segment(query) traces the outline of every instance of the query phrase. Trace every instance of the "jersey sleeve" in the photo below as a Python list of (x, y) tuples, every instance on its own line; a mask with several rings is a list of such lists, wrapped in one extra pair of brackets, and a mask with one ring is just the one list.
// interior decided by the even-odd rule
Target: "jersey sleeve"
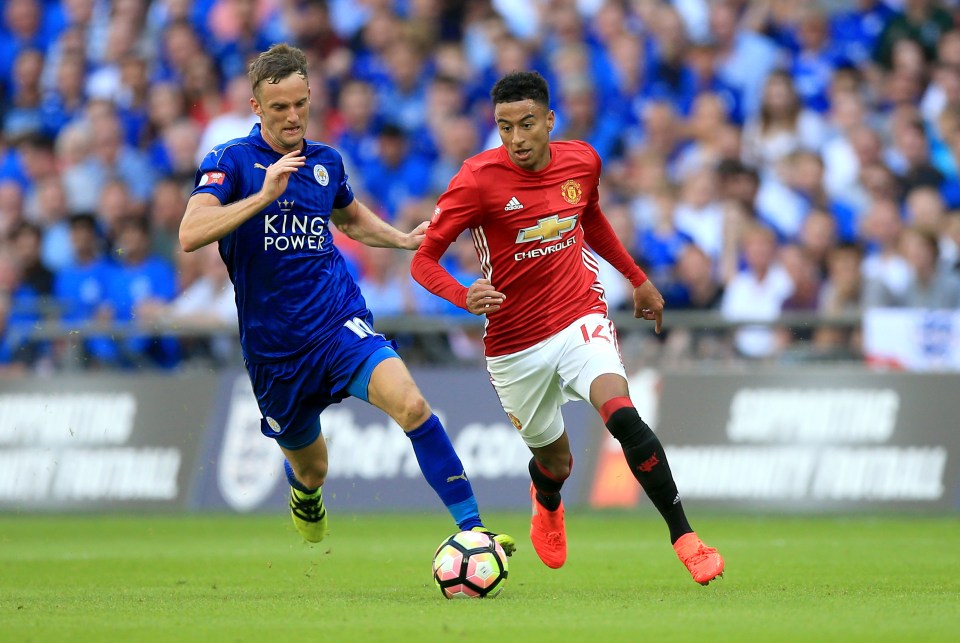
[(411, 263), (411, 273), (414, 279), (430, 292), (445, 299), (458, 307), (466, 309), (467, 288), (461, 284), (445, 269), (439, 264), (439, 260), (447, 249), (465, 229), (480, 226), (482, 213), (479, 207), (479, 192), (476, 178), (470, 168), (463, 166), (440, 197), (434, 215), (426, 232), (426, 238), (416, 253)]
[(337, 154), (337, 158), (340, 180), (337, 188), (337, 192), (333, 202), (333, 209), (342, 209), (349, 205), (353, 202), (355, 197), (351, 187), (348, 182), (348, 178), (341, 155)]
[(637, 265), (621, 242), (599, 206), (599, 178), (602, 163), (599, 156), (593, 148), (587, 145), (594, 159), (595, 166), (594, 189), (584, 209), (583, 223), (584, 239), (588, 245), (630, 281), (634, 288), (639, 287), (647, 280), (647, 276)]
[(236, 200), (235, 187), (240, 182), (240, 176), (236, 169), (236, 161), (230, 147), (216, 148), (204, 157), (195, 175), (195, 187), (192, 194), (207, 193), (212, 194), (217, 197), (221, 204), (227, 204)]

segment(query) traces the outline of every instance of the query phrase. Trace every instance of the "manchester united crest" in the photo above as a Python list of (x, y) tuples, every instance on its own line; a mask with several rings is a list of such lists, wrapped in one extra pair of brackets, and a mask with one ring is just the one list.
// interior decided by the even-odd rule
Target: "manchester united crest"
[(582, 190), (579, 182), (571, 179), (564, 182), (561, 186), (561, 192), (564, 199), (571, 204), (576, 204), (580, 202), (582, 195)]
[(518, 431), (522, 429), (522, 425), (520, 421), (516, 416), (511, 413), (508, 413), (508, 416), (512, 423)]

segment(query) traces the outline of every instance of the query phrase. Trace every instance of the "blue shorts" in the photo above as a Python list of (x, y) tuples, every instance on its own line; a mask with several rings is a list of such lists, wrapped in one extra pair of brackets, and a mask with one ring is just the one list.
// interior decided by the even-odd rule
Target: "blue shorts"
[(290, 360), (270, 363), (247, 363), (248, 371), (262, 415), (261, 432), (277, 441), (280, 446), (290, 450), (303, 448), (313, 443), (320, 434), (319, 414), (327, 407), (351, 396), (367, 401), (367, 389), (373, 369), (385, 359), (398, 356), (393, 342), (378, 334), (368, 334), (363, 337), (343, 325), (330, 339), (313, 347), (309, 351)]

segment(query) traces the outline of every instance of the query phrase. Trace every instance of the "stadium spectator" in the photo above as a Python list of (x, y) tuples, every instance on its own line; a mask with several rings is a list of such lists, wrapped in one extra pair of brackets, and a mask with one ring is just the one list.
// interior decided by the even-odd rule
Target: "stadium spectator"
[(169, 261), (173, 261), (179, 249), (179, 226), (186, 203), (189, 189), (185, 190), (183, 180), (175, 177), (166, 177), (159, 180), (154, 189), (148, 209), (148, 215), (151, 231), (151, 249), (154, 254)]
[(11, 178), (0, 180), (0, 238), (4, 237), (23, 219), (24, 207), (24, 189), (21, 183)]
[(717, 176), (713, 167), (705, 167), (691, 174), (683, 183), (674, 217), (674, 222), (677, 230), (689, 238), (715, 260), (719, 259), (724, 243), (724, 211), (721, 202), (717, 200)]
[(450, 179), (465, 159), (477, 152), (479, 145), (479, 135), (475, 122), (467, 116), (449, 116), (444, 119), (438, 118), (438, 154), (436, 160), (432, 163), (427, 192), (439, 194), (445, 189)]
[(797, 94), (791, 77), (786, 71), (775, 71), (769, 75), (764, 86), (763, 97), (756, 117), (749, 118), (744, 127), (743, 142), (743, 154), (746, 161), (764, 168), (770, 168), (793, 152), (803, 149), (818, 151), (823, 143), (826, 135), (825, 126), (821, 117), (803, 106)]
[(679, 250), (674, 269), (674, 283), (666, 302), (673, 310), (699, 310), (703, 311), (718, 310), (722, 301), (724, 289), (722, 284), (717, 280), (711, 259), (698, 245), (688, 243)]
[[(87, 68), (82, 51), (65, 51), (56, 64), (55, 85), (45, 91), (40, 107), (43, 124), (42, 129), (43, 133), (52, 138), (56, 137), (64, 126), (81, 115), (86, 103), (86, 92), (85, 88)], [(48, 57), (47, 68), (54, 62)]]
[(827, 276), (829, 256), (832, 249), (839, 244), (837, 225), (837, 221), (829, 211), (816, 207), (812, 207), (804, 219), (798, 237), (798, 242), (804, 252), (814, 263), (821, 278)]
[(879, 37), (873, 52), (873, 58), (881, 65), (888, 69), (892, 66), (893, 50), (899, 40), (910, 40), (920, 45), (927, 60), (933, 60), (936, 53), (936, 47), (940, 36), (954, 26), (953, 18), (949, 11), (940, 6), (933, 0), (904, 0), (904, 10), (889, 18)]
[[(756, 321), (774, 322), (781, 312), (785, 301), (793, 294), (794, 285), (788, 273), (777, 261), (777, 238), (772, 230), (760, 223), (750, 223), (741, 236), (740, 247), (745, 267), (726, 283), (720, 310), (726, 320), (743, 322)], [(734, 346), (741, 356), (752, 358), (769, 358), (784, 348), (784, 338), (772, 329), (755, 326), (745, 326), (734, 333)]]
[(24, 48), (19, 51), (13, 65), (10, 100), (5, 108), (3, 134), (10, 139), (25, 134), (44, 132), (44, 119), (42, 107), (42, 99), (41, 76), (44, 65), (44, 51), (33, 48)]
[(861, 164), (879, 161), (882, 150), (882, 144), (874, 129), (869, 125), (867, 107), (861, 94), (857, 91), (844, 90), (832, 93), (830, 109), (828, 115), (830, 131), (822, 148), (822, 159), (824, 167), (824, 188), (829, 196), (836, 199), (843, 198), (863, 207), (863, 196), (851, 198), (859, 189), (858, 181)]
[[(137, 314), (141, 322), (148, 324), (155, 323), (177, 326), (185, 326), (204, 333), (196, 337), (188, 336), (180, 340), (181, 357), (187, 364), (200, 365), (226, 366), (236, 359), (239, 348), (234, 336), (238, 323), (234, 291), (227, 269), (214, 245), (209, 245), (194, 253), (179, 252), (178, 259), (185, 262), (197, 263), (196, 267), (186, 268), (180, 263), (178, 293), (170, 302), (150, 298), (138, 305)], [(183, 280), (182, 275), (195, 270), (198, 274)]]
[(844, 7), (840, 7), (829, 19), (830, 31), (830, 39), (844, 60), (859, 68), (865, 68), (873, 64), (871, 59), (877, 43), (887, 23), (897, 13), (883, 0), (855, 0)]
[(720, 0), (711, 3), (709, 21), (711, 38), (717, 49), (718, 76), (740, 92), (743, 98), (744, 117), (753, 119), (759, 110), (765, 83), (768, 75), (776, 68), (782, 64), (786, 57), (769, 38), (739, 25), (738, 10), (738, 3), (732, 0)]
[(195, 164), (199, 165), (203, 158), (220, 142), (246, 136), (258, 120), (252, 111), (249, 102), (249, 82), (245, 75), (238, 75), (231, 78), (227, 83), (225, 91), (225, 99), (221, 113), (214, 115), (205, 125), (196, 149)]
[[(848, 315), (860, 315), (863, 310), (863, 281), (861, 272), (862, 252), (860, 246), (853, 244), (841, 244), (831, 249), (827, 264), (828, 268), (826, 276), (822, 284), (818, 300), (817, 311), (826, 318)], [(859, 329), (843, 328), (825, 324), (815, 329), (812, 342), (815, 351), (821, 355), (836, 358), (848, 358), (859, 354), (861, 341)]]
[[(902, 298), (906, 296), (910, 280), (910, 266), (900, 252), (901, 237), (903, 225), (898, 204), (890, 200), (875, 200), (867, 211), (862, 223), (861, 238), (867, 244), (863, 264), (864, 287), (874, 293), (885, 292), (889, 297)], [(872, 304), (879, 301), (879, 297), (872, 297), (868, 303)]]
[(598, 111), (599, 100), (594, 86), (585, 76), (575, 75), (565, 78), (560, 84), (559, 95), (559, 103), (557, 107), (557, 140), (583, 140), (591, 143), (598, 151), (602, 158), (611, 159), (622, 156), (621, 141), (622, 124), (615, 114), (603, 114)]
[[(689, 140), (680, 152), (675, 164), (677, 179), (682, 182), (690, 173), (704, 169), (717, 168), (720, 162), (727, 158), (728, 151), (726, 147), (725, 134), (728, 127), (732, 127), (727, 109), (720, 95), (708, 92), (697, 94), (692, 104), (690, 116), (686, 123)], [(738, 149), (736, 155), (740, 156)]]
[(118, 178), (113, 178), (106, 182), (100, 191), (96, 212), (99, 228), (111, 245), (115, 242), (120, 227), (128, 219), (143, 215), (143, 209), (134, 202), (127, 185), (124, 181)]
[[(105, 304), (113, 320), (122, 323), (141, 323), (141, 308), (149, 308), (159, 303), (170, 302), (176, 296), (176, 279), (173, 267), (169, 262), (150, 253), (150, 230), (148, 221), (142, 217), (127, 217), (118, 224), (115, 230), (115, 248), (116, 268), (111, 271), (106, 290)], [(174, 338), (134, 334), (118, 341), (117, 367), (134, 368), (146, 364), (151, 364), (165, 368), (174, 367), (179, 359), (179, 349)]]
[(339, 132), (335, 134), (331, 143), (343, 151), (349, 162), (363, 178), (367, 167), (375, 162), (378, 152), (377, 134), (381, 126), (380, 120), (376, 113), (376, 96), (372, 85), (366, 81), (350, 80), (341, 88), (337, 108), (342, 124)]
[(103, 101), (89, 107), (87, 116), (92, 137), (91, 152), (84, 162), (95, 170), (95, 183), (84, 188), (99, 191), (108, 181), (115, 177), (122, 181), (129, 191), (132, 199), (139, 206), (144, 206), (147, 202), (154, 183), (154, 172), (145, 153), (125, 141), (121, 122), (113, 105)]
[[(114, 267), (106, 258), (103, 241), (98, 231), (96, 218), (91, 213), (79, 213), (71, 216), (69, 221), (70, 239), (74, 262), (57, 270), (54, 280), (54, 291), (60, 312), (60, 320), (69, 330), (83, 326), (87, 327), (108, 322), (109, 314), (104, 307), (108, 285), (111, 279)], [(79, 346), (61, 346), (61, 353), (71, 350), (76, 353), (71, 359), (87, 368), (94, 368), (108, 365), (116, 360), (117, 348), (113, 341), (104, 335), (83, 340)], [(64, 362), (70, 360), (71, 356), (60, 354), (59, 359)]]
[(67, 198), (63, 183), (59, 176), (50, 176), (40, 180), (35, 187), (33, 198), (25, 205), (26, 218), (39, 224), (42, 236), (41, 247), (41, 257), (44, 264), (55, 271), (73, 262), (74, 258), (69, 238), (69, 212), (67, 206)]
[(666, 287), (672, 282), (671, 273), (685, 246), (695, 243), (689, 234), (678, 229), (676, 221), (679, 191), (671, 184), (665, 182), (658, 188), (651, 194), (651, 206), (655, 212), (653, 225), (635, 231), (635, 241), (629, 243), (622, 238), (623, 245), (629, 249), (636, 247), (638, 263), (652, 279), (655, 278)]
[(412, 133), (424, 127), (426, 116), (427, 71), (425, 55), (419, 43), (412, 38), (400, 38), (387, 46), (383, 52), (386, 69), (386, 75), (377, 86), (377, 98), (383, 120), (398, 126), (406, 133)]
[(905, 229), (901, 241), (901, 252), (910, 269), (908, 282), (902, 290), (896, 291), (886, 287), (883, 282), (875, 280), (868, 284), (864, 293), (865, 305), (872, 307), (902, 307), (932, 309), (957, 309), (960, 305), (960, 278), (956, 273), (939, 262), (939, 240), (935, 232), (921, 227), (914, 226)]
[(429, 185), (425, 178), (429, 176), (429, 166), (426, 160), (412, 153), (410, 142), (403, 128), (395, 124), (387, 123), (381, 127), (377, 137), (378, 147), (378, 154), (371, 164), (363, 168), (363, 182), (367, 192), (374, 199), (386, 221), (393, 221), (402, 207), (409, 201), (417, 199), (425, 195)]
[[(811, 312), (817, 309), (822, 280), (817, 264), (810, 255), (806, 253), (803, 247), (795, 243), (788, 243), (779, 248), (777, 259), (788, 275), (793, 285), (792, 293), (782, 302), (782, 311), (794, 311)], [(814, 332), (809, 327), (791, 329), (792, 341), (799, 339), (809, 340)]]
[(38, 361), (50, 355), (50, 342), (30, 340), (26, 334), (29, 329), (40, 324), (47, 318), (49, 299), (53, 289), (53, 273), (42, 263), (41, 254), (42, 230), (36, 225), (22, 220), (10, 232), (8, 237), (10, 258), (15, 266), (15, 276), (8, 295), (7, 335), (4, 348), (12, 360), (31, 366), (37, 365)]
[(373, 314), (375, 320), (380, 317), (408, 314), (413, 312), (413, 305), (409, 292), (409, 282), (401, 260), (397, 255), (396, 249), (361, 246), (363, 261), (363, 267), (358, 283), (369, 308)]

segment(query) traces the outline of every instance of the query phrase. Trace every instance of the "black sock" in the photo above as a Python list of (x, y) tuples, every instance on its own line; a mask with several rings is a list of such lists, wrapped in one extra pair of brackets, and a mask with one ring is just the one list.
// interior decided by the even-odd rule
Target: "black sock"
[(536, 491), (536, 497), (539, 503), (549, 511), (557, 511), (561, 502), (561, 496), (560, 491), (565, 480), (558, 480), (553, 477), (537, 462), (535, 458), (531, 458), (528, 467), (530, 475)]
[(632, 406), (620, 408), (612, 413), (606, 423), (607, 428), (620, 443), (631, 471), (666, 522), (670, 531), (671, 542), (674, 543), (682, 536), (693, 531), (685, 515), (676, 485), (661, 442)]

